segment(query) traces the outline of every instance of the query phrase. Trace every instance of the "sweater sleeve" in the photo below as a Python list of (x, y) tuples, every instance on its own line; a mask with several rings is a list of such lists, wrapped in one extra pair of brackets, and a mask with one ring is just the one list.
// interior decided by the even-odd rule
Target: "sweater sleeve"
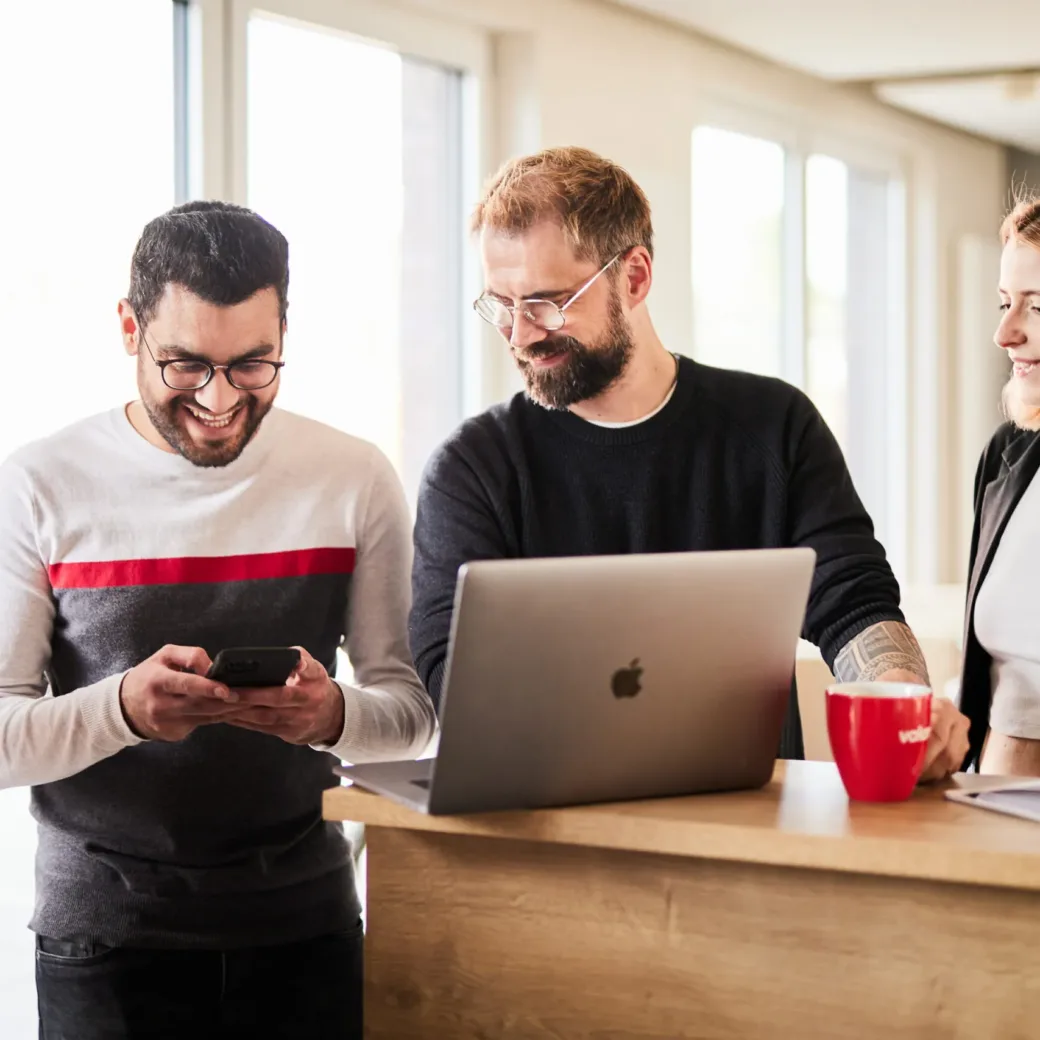
[(814, 548), (817, 558), (802, 636), (818, 646), (827, 664), (832, 668), (837, 654), (850, 641), (871, 625), (884, 621), (905, 621), (899, 606), (900, 591), (881, 545), (874, 536), (873, 525), (858, 495), (837, 441), (814, 406), (801, 394), (796, 412), (794, 451), (788, 475), (788, 544)]
[(519, 555), (515, 550), (511, 551), (490, 493), (473, 468), (452, 443), (438, 450), (428, 465), (420, 488), (414, 537), (415, 553), (412, 582), (413, 602), (409, 625), (412, 650), (418, 671), (435, 704), (439, 707), (450, 633), (458, 572), (462, 564), (479, 559), (501, 559)]
[(348, 604), (346, 647), (354, 672), (354, 684), (338, 682), (344, 697), (344, 730), (336, 745), (318, 747), (352, 763), (419, 757), (431, 740), (437, 723), (434, 708), (414, 670), (408, 646), (407, 623), (410, 600), (409, 577), (412, 552), (409, 512), (403, 491), (392, 466), (381, 452), (374, 451), (367, 489), (361, 502), (357, 556)]
[(9, 460), (0, 467), (0, 616), (5, 621), (0, 630), (0, 788), (41, 784), (67, 778), (141, 740), (128, 728), (118, 699), (123, 672), (57, 697), (45, 696), (55, 611), (47, 568), (37, 545), (34, 497), (29, 476), (18, 463)]

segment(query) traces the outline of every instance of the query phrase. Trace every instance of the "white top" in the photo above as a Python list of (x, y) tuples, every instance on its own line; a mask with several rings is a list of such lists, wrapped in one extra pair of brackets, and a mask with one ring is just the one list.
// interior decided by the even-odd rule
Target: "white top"
[(677, 385), (677, 378), (661, 403), (650, 412), (634, 420), (617, 422), (594, 420), (585, 420), (592, 424), (600, 427), (612, 429), (619, 429), (636, 426), (647, 421), (662, 411), (674, 395)]
[(342, 684), (346, 724), (340, 742), (326, 750), (351, 761), (416, 757), (428, 743), (436, 726), (433, 708), (412, 666), (407, 639), (411, 554), (410, 517), (398, 478), (388, 460), (373, 445), (306, 418), (273, 408), (241, 455), (227, 466), (203, 468), (145, 442), (119, 408), (83, 421), (20, 450), (0, 466), (0, 718), (0, 787), (42, 784), (66, 778), (141, 741), (127, 726), (118, 699), (124, 669), (47, 697), (48, 674), (76, 674), (78, 662), (117, 659), (128, 596), (149, 607), (131, 615), (140, 641), (156, 649), (169, 639), (171, 615), (164, 613), (165, 582), (186, 582), (202, 596), (200, 610), (254, 610), (269, 618), (285, 588), (295, 595), (330, 569), (351, 570), (344, 615), (326, 619), (333, 645), (344, 639), (357, 685)]
[(974, 612), (974, 627), (980, 645), (992, 658), (991, 674), (992, 700), (989, 724), (993, 730), (1004, 735), (1040, 740), (1040, 611), (1036, 605), (1040, 585), (1040, 480), (1034, 478), (1009, 519), (977, 596)]

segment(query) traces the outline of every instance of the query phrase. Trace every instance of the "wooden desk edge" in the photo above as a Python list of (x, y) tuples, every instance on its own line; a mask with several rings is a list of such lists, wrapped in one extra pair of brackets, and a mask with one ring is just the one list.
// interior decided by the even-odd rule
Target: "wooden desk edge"
[(339, 787), (324, 791), (323, 812), (327, 820), (356, 822), (371, 826), (508, 840), (584, 846), (717, 861), (740, 862), (799, 869), (838, 872), (1040, 892), (1040, 857), (1026, 853), (969, 848), (941, 840), (851, 835), (823, 835), (735, 823), (678, 820), (622, 815), (606, 817), (563, 810), (475, 814), (455, 816), (429, 816), (357, 788)]

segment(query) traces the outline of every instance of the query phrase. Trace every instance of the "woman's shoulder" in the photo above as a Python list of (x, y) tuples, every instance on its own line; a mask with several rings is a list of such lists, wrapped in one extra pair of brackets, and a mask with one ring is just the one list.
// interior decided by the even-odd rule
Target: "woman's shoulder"
[(979, 477), (993, 478), (1000, 469), (1003, 462), (1013, 465), (1031, 445), (1035, 443), (1040, 435), (1040, 430), (1026, 430), (1012, 422), (1008, 421), (1000, 425), (994, 432), (982, 453), (979, 464)]
[(975, 511), (977, 519), (987, 498), (986, 489), (1006, 472), (1017, 473), (1016, 480), (1028, 483), (1040, 466), (1040, 430), (1028, 430), (1007, 421), (995, 431), (981, 454), (975, 475), (974, 494)]

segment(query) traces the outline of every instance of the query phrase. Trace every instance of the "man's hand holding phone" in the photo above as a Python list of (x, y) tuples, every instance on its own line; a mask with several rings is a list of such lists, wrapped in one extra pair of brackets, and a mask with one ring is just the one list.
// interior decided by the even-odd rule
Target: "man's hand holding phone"
[(233, 714), (220, 720), (239, 727), (274, 736), (293, 744), (334, 744), (340, 739), (344, 724), (344, 708), (342, 692), (323, 666), (301, 647), (295, 647), (299, 652), (299, 661), (283, 686), (269, 686), (237, 689), (241, 699)]
[(213, 662), (202, 648), (167, 645), (133, 668), (124, 676), (120, 689), (120, 702), (128, 725), (140, 737), (152, 740), (181, 741), (200, 725), (229, 721), (234, 712), (240, 709), (241, 696), (222, 683), (207, 678), (206, 673)]

